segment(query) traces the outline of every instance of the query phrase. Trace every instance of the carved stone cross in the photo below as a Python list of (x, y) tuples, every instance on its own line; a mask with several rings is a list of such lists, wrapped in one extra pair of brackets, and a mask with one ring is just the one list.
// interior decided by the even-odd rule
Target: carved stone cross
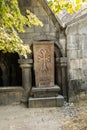
[(34, 61), (35, 79), (36, 87), (53, 87), (54, 85), (54, 43), (51, 41), (40, 41), (42, 42), (37, 42), (33, 44)]
[(39, 51), (38, 59), (39, 60), (37, 61), (42, 63), (41, 67), (41, 71), (44, 72), (49, 70), (49, 66), (46, 64), (51, 61), (51, 57), (48, 50), (46, 49), (42, 49), (42, 47)]

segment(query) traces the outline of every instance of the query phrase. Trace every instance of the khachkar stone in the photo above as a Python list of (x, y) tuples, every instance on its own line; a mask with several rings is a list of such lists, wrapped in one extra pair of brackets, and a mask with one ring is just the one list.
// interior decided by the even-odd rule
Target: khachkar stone
[(36, 83), (36, 87), (48, 87), (46, 86), (53, 87), (54, 85), (54, 43), (52, 42), (40, 42), (42, 43), (37, 43), (33, 44), (34, 60), (35, 77)]
[(60, 89), (61, 88), (57, 85), (54, 85), (54, 42), (50, 41), (40, 41), (42, 42), (37, 42), (33, 44), (34, 63), (35, 76), (35, 80), (36, 86), (32, 87), (32, 93), (33, 97), (30, 97), (28, 101), (29, 101), (28, 103), (28, 107), (54, 107), (63, 106), (64, 100), (63, 96), (59, 95), (58, 93)]

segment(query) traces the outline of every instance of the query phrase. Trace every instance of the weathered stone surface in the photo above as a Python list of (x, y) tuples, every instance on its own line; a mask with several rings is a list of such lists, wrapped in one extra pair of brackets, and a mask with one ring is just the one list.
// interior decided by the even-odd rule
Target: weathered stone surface
[[(48, 18), (45, 14), (44, 19), (42, 18), (44, 17), (39, 16), (39, 19), (43, 22), (41, 23), (48, 24), (49, 20), (49, 16)], [(50, 24), (49, 23), (49, 25), (50, 25)], [(51, 24), (51, 26), (52, 26), (52, 25)]]
[(33, 44), (34, 60), (35, 77), (36, 81), (36, 87), (48, 87), (46, 86), (53, 87), (54, 85), (54, 43), (52, 42), (42, 42), (38, 43), (39, 42)]
[[(26, 33), (28, 33), (28, 37), (30, 32), (30, 34), (33, 33), (34, 33), (35, 29), (34, 31), (34, 27), (29, 27), (31, 28), (25, 27)], [(23, 35), (23, 34), (22, 33), (22, 35)], [(25, 37), (24, 36), (24, 38), (25, 38)]]
[(24, 91), (22, 87), (21, 87), (15, 86), (17, 87), (3, 87), (5, 88), (1, 87), (0, 88), (0, 105), (4, 105), (11, 104), (17, 102), (21, 103), (20, 102), (20, 101), (23, 95)]
[(82, 70), (84, 71), (83, 72), (84, 76), (87, 76), (87, 68)]
[(84, 58), (87, 58), (87, 49), (82, 50), (84, 51)]
[(77, 50), (73, 50), (71, 49), (67, 51), (67, 55), (69, 59), (73, 60), (77, 59), (78, 53), (78, 51)]
[(72, 60), (70, 61), (70, 65), (71, 67), (69, 68), (74, 69), (79, 68), (79, 60), (78, 60), (74, 59), (76, 60)]
[(71, 25), (69, 25), (69, 26), (66, 31), (67, 31), (67, 34), (72, 35), (73, 34), (77, 34), (78, 30), (78, 23), (75, 24)]
[(22, 70), (22, 85), (24, 89), (24, 92), (23, 96), (21, 100), (22, 103), (27, 103), (30, 93), (32, 86), (32, 77), (31, 70), (33, 61), (30, 57), (30, 59), (21, 59), (23, 58), (19, 59), (20, 66)]
[(82, 20), (79, 25), (79, 34), (87, 34), (87, 21), (86, 23), (87, 19), (83, 21), (84, 20)]
[(87, 58), (84, 58), (82, 62), (82, 64), (83, 68), (87, 68)]
[(45, 10), (40, 6), (38, 6), (34, 8), (34, 10), (35, 14), (39, 16), (39, 15), (42, 16), (40, 15), (46, 16), (47, 14)]
[(48, 97), (57, 97), (58, 95), (59, 90), (60, 92), (60, 87), (58, 86), (51, 87), (47, 86), (49, 87), (39, 88), (32, 87), (32, 93), (35, 98), (39, 98)]
[(60, 96), (60, 95), (56, 97), (51, 97), (37, 98), (29, 98), (29, 102), (28, 107), (31, 108), (45, 107), (60, 107), (64, 105), (64, 100), (63, 96)]
[(81, 50), (77, 50), (77, 57), (78, 59), (82, 59), (83, 57), (83, 51)]
[(87, 35), (85, 35), (84, 38), (84, 44), (81, 45), (83, 45), (83, 49), (86, 49), (87, 51)]
[(40, 1), (34, 0), (35, 1), (32, 0), (28, 0), (31, 1), (31, 6), (36, 7), (37, 6), (41, 6), (39, 2)]
[(69, 80), (72, 79), (77, 79), (75, 80), (81, 79), (85, 81), (86, 81), (87, 77), (86, 73), (87, 73), (86, 69), (87, 71), (87, 23), (86, 25), (87, 21), (87, 10), (83, 10), (85, 11), (85, 15), (82, 14), (84, 13), (81, 13), (82, 15), (74, 20), (69, 24), (68, 23), (66, 31), (67, 35), (67, 56), (69, 60), (68, 61), (68, 76)]
[[(35, 0), (36, 1), (31, 0), (27, 0), (27, 4), (24, 0), (22, 1), (19, 0), (21, 10), (24, 15), (24, 10), (29, 9), (42, 21), (43, 25), (43, 27), (38, 26), (36, 27), (37, 26), (27, 27), (25, 28), (26, 32), (27, 33), (20, 34), (21, 39), (22, 39), (25, 44), (30, 44), (30, 45), (34, 42), (32, 41), (43, 40), (53, 40), (55, 41), (57, 39), (59, 40), (59, 37), (57, 38), (57, 35), (59, 35), (59, 32), (57, 32), (59, 29), (59, 23), (57, 21), (56, 17), (54, 17), (54, 15), (47, 6), (46, 2), (45, 2), (41, 0), (40, 1), (38, 0), (39, 1)], [(55, 26), (58, 26), (58, 29), (55, 28)], [(56, 23), (53, 22), (56, 21)], [(65, 52), (65, 49), (64, 50)]]

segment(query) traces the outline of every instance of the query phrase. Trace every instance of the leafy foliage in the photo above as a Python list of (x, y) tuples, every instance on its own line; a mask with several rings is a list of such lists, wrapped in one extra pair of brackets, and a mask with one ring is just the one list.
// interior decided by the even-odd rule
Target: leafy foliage
[(27, 57), (27, 53), (31, 53), (30, 49), (28, 45), (24, 45), (21, 43), (23, 43), (19, 36), (18, 37), (18, 32), (22, 32), (26, 31), (24, 29), (24, 25), (26, 25), (30, 27), (30, 26), (34, 25), (38, 26), (38, 25), (42, 26), (42, 24), (35, 15), (28, 10), (26, 10), (26, 17), (21, 14), (18, 4), (18, 1), (16, 0), (0, 0), (0, 50), (4, 52), (9, 52), (13, 53), (16, 52), (20, 55), (22, 55), (26, 57)]
[(49, 0), (48, 4), (54, 12), (54, 13), (59, 14), (57, 13), (62, 12), (63, 9), (66, 9), (67, 12), (71, 14), (76, 11), (80, 9), (83, 4), (83, 3), (87, 3), (87, 0)]

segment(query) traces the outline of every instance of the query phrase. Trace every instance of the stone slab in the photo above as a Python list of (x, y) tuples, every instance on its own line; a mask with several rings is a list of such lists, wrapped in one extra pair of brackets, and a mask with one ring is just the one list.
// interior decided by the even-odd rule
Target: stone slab
[(30, 108), (34, 108), (47, 107), (60, 107), (64, 105), (64, 97), (60, 95), (56, 96), (58, 97), (51, 97), (37, 98), (29, 98), (28, 107)]
[(24, 90), (23, 89), (21, 85), (21, 87), (15, 86), (17, 87), (0, 87), (0, 105), (6, 105), (11, 104), (16, 102), (20, 102), (21, 99), (23, 95)]
[(34, 61), (35, 78), (36, 83), (36, 87), (45, 87), (49, 86), (50, 87), (54, 86), (54, 45), (53, 41), (43, 41), (41, 42), (35, 42), (33, 45)]
[(58, 86), (53, 86), (55, 87), (50, 87), (40, 88), (36, 87), (38, 88), (34, 87), (32, 87), (32, 93), (36, 99), (37, 98), (48, 97), (54, 97), (58, 96), (58, 92), (60, 91), (60, 87)]

